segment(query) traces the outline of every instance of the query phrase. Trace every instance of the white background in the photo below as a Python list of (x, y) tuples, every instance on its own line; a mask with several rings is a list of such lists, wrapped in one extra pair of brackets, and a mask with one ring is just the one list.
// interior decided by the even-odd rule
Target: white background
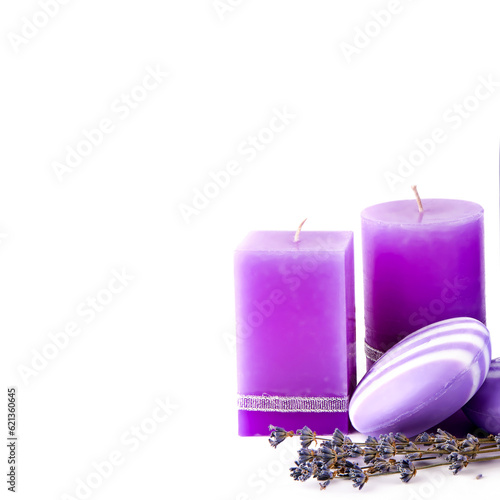
[[(221, 0), (219, 12), (210, 0), (171, 1), (67, 0), (47, 21), (35, 0), (3, 1), (0, 11), (2, 77), (0, 81), (1, 138), (0, 159), (0, 314), (3, 408), (0, 419), (6, 422), (6, 386), (19, 387), (18, 499), (84, 498), (76, 486), (92, 478), (89, 498), (202, 498), (217, 499), (314, 498), (318, 495), (366, 495), (372, 498), (452, 498), (498, 491), (500, 480), (497, 464), (471, 466), (456, 477), (447, 471), (421, 472), (410, 485), (403, 485), (396, 476), (371, 480), (361, 494), (341, 480), (320, 494), (316, 483), (295, 484), (286, 473), (294, 455), (269, 448), (266, 439), (236, 437), (233, 277), (233, 249), (250, 229), (294, 230), (303, 217), (309, 217), (304, 230), (355, 230), (357, 284), (358, 376), (364, 372), (362, 278), (359, 212), (370, 204), (412, 196), (410, 184), (418, 184), (422, 197), (460, 198), (478, 202), (485, 207), (488, 324), (491, 330), (495, 357), (500, 355), (498, 162), (500, 91), (498, 85), (459, 121), (454, 106), (475, 106), (473, 96), (482, 78), (500, 83), (500, 7), (497, 1), (403, 0), (382, 28), (372, 15), (395, 4), (384, 1)], [(435, 128), (442, 128), (447, 138), (391, 190), (385, 175), (416, 148), (415, 141), (429, 138)], [(180, 210), (230, 161), (237, 171), (224, 189), (187, 221)], [(267, 127), (276, 110), (295, 115), (255, 156), (248, 151), (248, 137)], [(48, 344), (73, 321), (81, 330), (54, 354)], [(105, 119), (109, 131), (90, 151), (81, 141)], [(58, 176), (69, 148), (80, 146), (88, 155)], [(114, 270), (132, 277), (121, 292), (105, 292)], [(93, 464), (106, 461), (121, 456), (120, 463), (100, 481)], [(111, 301), (91, 318), (85, 301), (96, 296)], [(150, 90), (138, 89), (149, 69), (169, 75), (145, 81)], [(156, 424), (163, 415), (156, 398), (171, 401), (168, 418)], [(140, 444), (131, 438), (134, 427), (148, 430)], [(36, 358), (38, 369), (26, 377), (19, 372)], [(358, 49), (347, 58), (342, 47), (358, 42)], [(1, 470), (6, 471), (6, 449), (2, 445)], [(44, 350), (54, 359), (37, 359)], [(123, 105), (130, 93), (138, 100)], [(371, 33), (359, 49), (366, 28)], [(44, 27), (25, 27), (33, 20)]]

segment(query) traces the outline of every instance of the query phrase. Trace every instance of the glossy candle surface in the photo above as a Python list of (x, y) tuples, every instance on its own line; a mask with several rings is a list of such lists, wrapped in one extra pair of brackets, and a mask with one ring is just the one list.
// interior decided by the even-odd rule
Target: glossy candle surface
[(422, 201), (424, 210), (420, 214), (415, 200), (394, 201), (369, 207), (362, 212), (362, 235), (363, 251), (367, 364), (369, 369), (375, 359), (401, 339), (420, 328), (441, 320), (462, 316), (471, 317), (485, 323), (485, 293), (483, 208), (479, 205), (468, 201), (440, 199), (427, 199)]
[[(294, 431), (306, 425), (322, 433), (332, 433), (336, 427), (348, 431), (347, 399), (356, 384), (353, 237), (351, 232), (320, 232), (302, 231), (299, 242), (294, 242), (294, 232), (251, 232), (235, 251), (235, 283), (237, 359), (237, 376), (239, 400), (243, 397), (249, 402), (249, 409), (238, 409), (240, 435), (268, 435), (270, 423)], [(263, 407), (276, 401), (286, 406), (289, 398), (314, 398), (312, 410), (289, 411), (283, 407), (278, 411)], [(342, 402), (335, 411), (325, 409), (333, 400)], [(255, 408), (257, 398), (265, 398), (262, 411)], [(326, 402), (323, 409), (316, 407), (322, 399)]]

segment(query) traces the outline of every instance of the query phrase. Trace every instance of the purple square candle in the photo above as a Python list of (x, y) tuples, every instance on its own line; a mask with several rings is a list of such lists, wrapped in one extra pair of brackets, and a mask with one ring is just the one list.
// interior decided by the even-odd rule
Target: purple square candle
[(270, 424), (294, 431), (307, 425), (319, 433), (331, 433), (337, 427), (344, 432), (348, 432), (348, 402), (356, 384), (353, 237), (352, 232), (302, 232), (299, 241), (294, 241), (294, 232), (260, 231), (250, 233), (235, 251), (235, 284), (239, 434), (243, 436), (268, 435)]

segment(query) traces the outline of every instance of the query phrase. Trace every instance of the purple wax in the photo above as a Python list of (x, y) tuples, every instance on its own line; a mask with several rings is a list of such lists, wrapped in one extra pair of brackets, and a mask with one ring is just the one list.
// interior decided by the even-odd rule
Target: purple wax
[(463, 411), (474, 424), (492, 434), (500, 434), (500, 357), (491, 362), (490, 369), (484, 383), (472, 399), (464, 406)]
[(438, 321), (462, 316), (471, 317), (485, 323), (485, 292), (483, 208), (479, 205), (468, 201), (437, 199), (423, 200), (423, 213), (419, 211), (415, 200), (394, 201), (373, 206), (362, 211), (362, 230), (366, 332), (365, 347), (368, 369), (388, 349), (412, 332)]
[(251, 232), (235, 251), (235, 283), (239, 435), (269, 435), (268, 426), (272, 424), (294, 431), (307, 425), (319, 433), (331, 433), (337, 427), (344, 432), (348, 431), (348, 399), (356, 384), (353, 237), (352, 232), (316, 232), (302, 231), (299, 242), (294, 242), (294, 232)]
[(474, 395), (485, 380), (490, 365), (491, 349), (489, 332), (482, 323), (470, 318), (457, 318), (439, 322), (412, 333), (389, 350), (373, 365), (360, 382), (351, 400), (349, 411), (352, 424), (361, 433), (374, 435), (391, 432), (401, 432), (409, 437), (425, 431), (449, 417), (461, 408)]

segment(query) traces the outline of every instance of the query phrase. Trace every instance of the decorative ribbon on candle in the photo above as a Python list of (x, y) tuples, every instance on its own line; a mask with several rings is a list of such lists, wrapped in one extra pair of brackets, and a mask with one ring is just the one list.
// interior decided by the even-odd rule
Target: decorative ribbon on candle
[(385, 353), (372, 347), (365, 341), (364, 346), (365, 354), (368, 359), (374, 362), (377, 362), (382, 356)]
[(272, 396), (264, 393), (262, 396), (254, 395), (238, 395), (238, 410), (270, 412), (319, 412), (347, 412), (349, 397), (311, 397), (289, 396)]

